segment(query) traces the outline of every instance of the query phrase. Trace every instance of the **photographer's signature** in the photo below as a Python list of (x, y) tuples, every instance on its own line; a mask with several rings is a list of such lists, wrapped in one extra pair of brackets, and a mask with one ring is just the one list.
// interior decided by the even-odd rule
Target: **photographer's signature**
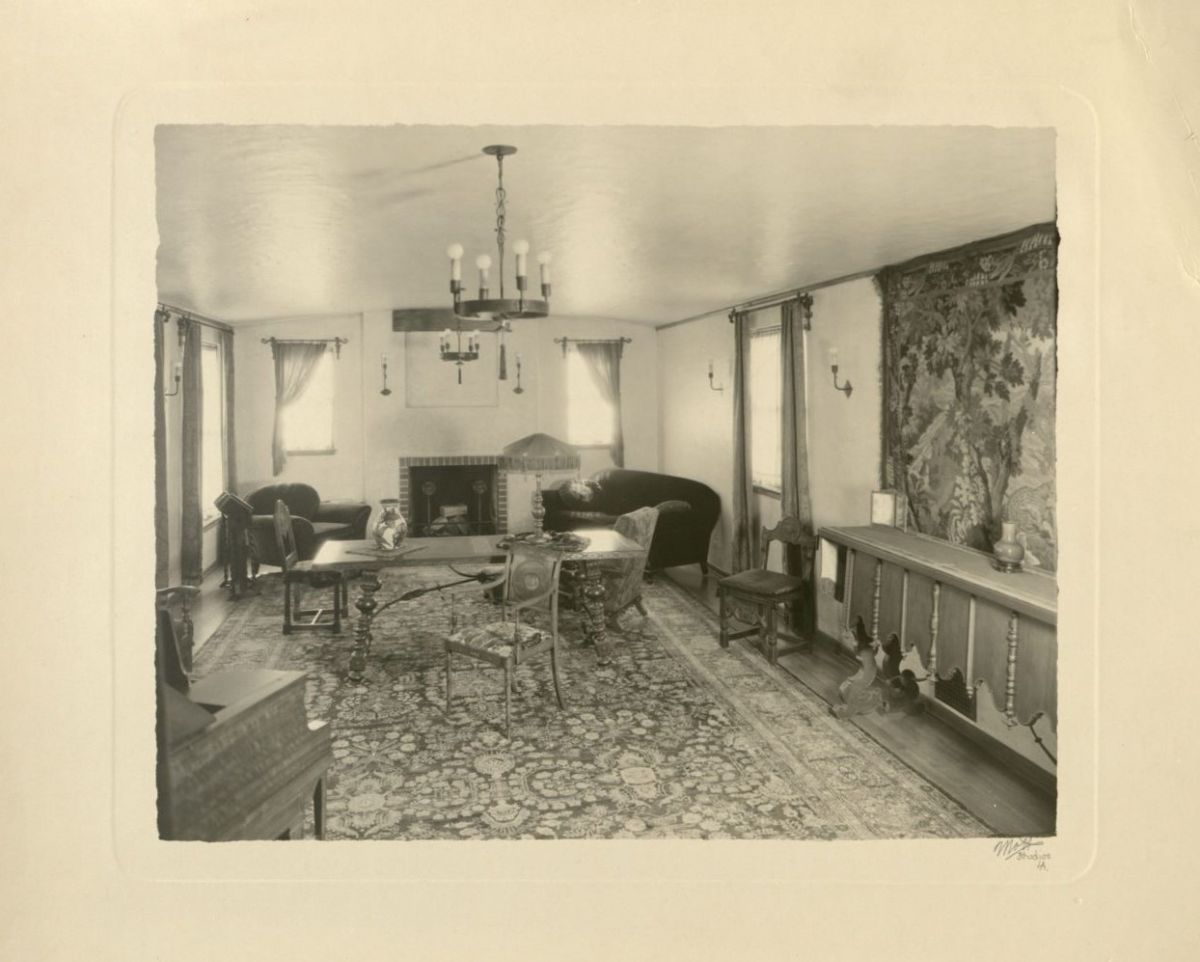
[(1026, 837), (1002, 839), (996, 842), (993, 851), (997, 857), (1006, 860), (1034, 861), (1038, 870), (1046, 871), (1046, 863), (1051, 854), (1044, 849), (1045, 842), (1041, 839)]

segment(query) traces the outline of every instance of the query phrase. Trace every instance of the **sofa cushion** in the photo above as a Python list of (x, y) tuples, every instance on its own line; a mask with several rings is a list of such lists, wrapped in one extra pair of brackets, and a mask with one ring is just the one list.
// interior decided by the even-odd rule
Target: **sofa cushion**
[(336, 535), (345, 533), (349, 530), (350, 525), (343, 523), (314, 521), (311, 525), (315, 537), (318, 542), (322, 540)]

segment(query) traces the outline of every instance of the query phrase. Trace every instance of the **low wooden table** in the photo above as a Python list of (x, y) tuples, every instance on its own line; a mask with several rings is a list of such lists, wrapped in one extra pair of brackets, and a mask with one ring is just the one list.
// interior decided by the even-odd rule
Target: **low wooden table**
[[(443, 566), (461, 564), (484, 564), (502, 561), (507, 553), (499, 545), (502, 535), (410, 538), (404, 542), (404, 551), (391, 556), (376, 550), (373, 540), (325, 541), (312, 562), (313, 570), (363, 572), (360, 595), (354, 604), (359, 613), (355, 621), (353, 646), (349, 661), (348, 677), (357, 683), (363, 680), (372, 638), (373, 617), (380, 606), (375, 597), (381, 586), (377, 571), (391, 567)], [(587, 637), (596, 647), (599, 659), (604, 663), (609, 657), (604, 605), (605, 593), (600, 562), (637, 557), (646, 549), (612, 529), (582, 529), (573, 533), (588, 539), (588, 545), (579, 551), (564, 552), (564, 562), (583, 567), (584, 581), (581, 596)]]

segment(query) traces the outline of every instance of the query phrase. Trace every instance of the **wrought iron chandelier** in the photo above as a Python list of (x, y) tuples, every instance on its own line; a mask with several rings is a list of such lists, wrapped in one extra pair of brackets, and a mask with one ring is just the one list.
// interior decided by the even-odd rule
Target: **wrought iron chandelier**
[[(503, 162), (505, 157), (516, 153), (518, 148), (508, 145), (488, 145), (481, 152), (496, 158), (498, 175), (496, 192), (496, 222), (495, 231), (499, 256), (497, 266), (499, 282), (499, 298), (492, 298), (489, 283), (489, 273), (492, 266), (491, 256), (480, 254), (475, 262), (479, 272), (478, 299), (463, 300), (462, 269), (463, 246), (456, 242), (446, 249), (451, 262), (450, 288), (453, 298), (454, 313), (460, 320), (505, 322), (517, 319), (546, 317), (549, 311), (551, 255), (547, 252), (539, 253), (541, 299), (526, 299), (528, 242), (522, 239), (514, 243), (517, 298), (506, 298), (504, 284), (504, 260), (506, 233), (506, 193), (503, 182)], [(459, 323), (459, 351), (448, 351), (448, 332), (444, 333), (443, 359), (457, 361), (474, 360), (478, 355), (476, 338), (474, 358), (469, 346), (467, 352), (461, 352), (462, 327)]]

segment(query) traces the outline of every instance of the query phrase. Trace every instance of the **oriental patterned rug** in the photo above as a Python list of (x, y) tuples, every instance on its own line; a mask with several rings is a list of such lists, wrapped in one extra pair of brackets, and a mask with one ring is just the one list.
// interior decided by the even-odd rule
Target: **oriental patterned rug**
[[(853, 839), (987, 836), (989, 829), (847, 722), (834, 719), (821, 699), (744, 646), (718, 647), (716, 620), (702, 605), (668, 581), (646, 585), (647, 620), (632, 612), (621, 619), (626, 632), (609, 635), (614, 658), (601, 666), (592, 647), (584, 646), (577, 616), (567, 610), (560, 615), (565, 711), (557, 710), (547, 659), (519, 666), (515, 674), (511, 741), (503, 736), (503, 683), (496, 671), (456, 657), (455, 701), (447, 713), (442, 639), (449, 622), (449, 601), (439, 593), (396, 605), (377, 617), (365, 684), (353, 684), (344, 677), (352, 632), (281, 634), (282, 585), (271, 575), (259, 580), (259, 594), (247, 596), (197, 655), (197, 674), (249, 666), (308, 671), (308, 715), (332, 723), (335, 760), (328, 783), (327, 837), (332, 839), (671, 838)], [(381, 599), (447, 578), (438, 570), (383, 571)], [(456, 600), (461, 617), (484, 617), (484, 599)]]

